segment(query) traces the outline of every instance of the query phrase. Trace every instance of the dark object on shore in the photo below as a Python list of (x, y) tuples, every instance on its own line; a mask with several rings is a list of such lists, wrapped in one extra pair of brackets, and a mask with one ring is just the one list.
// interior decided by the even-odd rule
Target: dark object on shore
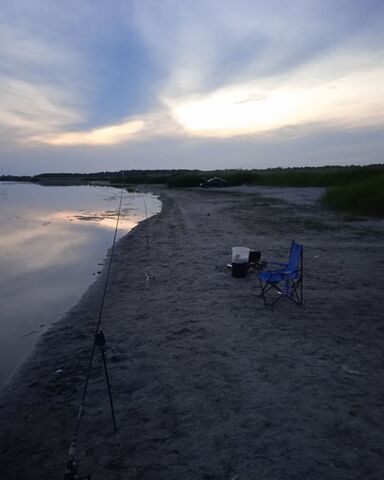
[(248, 270), (248, 263), (244, 262), (239, 263), (235, 262), (232, 262), (232, 276), (237, 278), (241, 278), (246, 277)]
[(259, 272), (267, 268), (268, 262), (264, 261), (258, 261), (254, 262), (249, 262), (248, 265), (248, 271)]
[(232, 276), (237, 278), (246, 277), (248, 270), (250, 249), (247, 247), (232, 247)]
[(267, 268), (268, 262), (266, 261), (260, 261), (258, 262), (257, 263), (257, 268), (260, 270), (265, 270), (263, 269)]
[(249, 263), (252, 263), (259, 262), (261, 258), (261, 252), (253, 250), (252, 249), (249, 253)]
[(218, 177), (213, 177), (209, 179), (205, 179), (204, 177), (204, 182), (200, 183), (200, 187), (206, 188), (213, 187), (223, 187), (227, 186), (227, 184), (226, 180), (223, 179)]
[(245, 277), (250, 270), (258, 271), (262, 270), (267, 266), (267, 262), (261, 262), (261, 252), (259, 251), (251, 250), (247, 247), (232, 247), (232, 263), (226, 265), (232, 269), (232, 276), (239, 278)]

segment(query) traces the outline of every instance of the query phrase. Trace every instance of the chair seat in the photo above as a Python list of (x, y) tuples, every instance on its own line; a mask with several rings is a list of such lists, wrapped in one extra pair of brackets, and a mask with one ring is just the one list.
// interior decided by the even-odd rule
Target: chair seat
[(280, 282), (289, 277), (289, 279), (293, 280), (297, 280), (299, 277), (299, 272), (295, 271), (296, 272), (292, 272), (288, 270), (282, 269), (278, 270), (270, 271), (264, 271), (259, 273), (258, 275), (259, 277), (262, 281), (271, 283), (276, 282)]
[(277, 283), (282, 281), (284, 278), (284, 274), (278, 271), (274, 272), (266, 271), (264, 272), (260, 272), (258, 275), (261, 280), (265, 282), (273, 283)]

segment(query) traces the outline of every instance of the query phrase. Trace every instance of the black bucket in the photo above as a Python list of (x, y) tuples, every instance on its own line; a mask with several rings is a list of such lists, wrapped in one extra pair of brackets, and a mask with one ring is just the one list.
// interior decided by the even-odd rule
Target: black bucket
[(240, 263), (232, 262), (232, 276), (238, 278), (246, 277), (248, 269), (248, 263), (244, 262)]
[(249, 254), (249, 263), (255, 263), (260, 261), (261, 257), (261, 252), (253, 250), (251, 250)]

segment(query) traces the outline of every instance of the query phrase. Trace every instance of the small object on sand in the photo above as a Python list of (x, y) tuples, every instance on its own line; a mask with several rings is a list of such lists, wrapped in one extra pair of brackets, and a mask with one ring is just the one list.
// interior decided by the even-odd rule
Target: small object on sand
[(261, 253), (260, 251), (250, 250), (249, 255), (249, 263), (255, 263), (260, 261), (261, 257)]
[(21, 339), (22, 338), (29, 336), (33, 334), (38, 333), (36, 330), (32, 330), (34, 331), (31, 331), (27, 333), (21, 335)]
[(149, 272), (147, 271), (145, 276), (146, 288), (147, 292), (149, 289), (149, 283), (152, 277), (151, 276)]
[(351, 375), (361, 376), (364, 375), (360, 372), (356, 370), (351, 369), (348, 367), (344, 365), (342, 366), (342, 370)]
[(243, 262), (248, 263), (249, 261), (250, 248), (246, 247), (232, 247), (232, 262)]
[(241, 278), (246, 277), (248, 270), (248, 266), (250, 249), (247, 247), (232, 247), (232, 276), (237, 278)]
[(232, 276), (238, 278), (242, 278), (247, 276), (248, 268), (248, 263), (246, 262), (232, 262)]

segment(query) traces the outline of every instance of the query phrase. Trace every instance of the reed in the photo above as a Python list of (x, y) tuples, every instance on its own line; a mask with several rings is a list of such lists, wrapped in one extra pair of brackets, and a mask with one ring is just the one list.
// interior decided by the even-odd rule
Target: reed
[(384, 217), (384, 174), (375, 176), (371, 176), (360, 181), (356, 181), (345, 185), (328, 188), (322, 198), (323, 205), (334, 209), (358, 215), (363, 215), (379, 217)]
[(209, 178), (213, 176), (221, 177), (227, 181), (228, 186), (243, 185), (243, 184), (254, 185), (289, 187), (325, 187), (340, 186), (363, 180), (377, 175), (384, 174), (384, 165), (371, 165), (367, 166), (340, 166), (289, 168), (280, 168), (261, 170), (219, 170), (207, 172), (199, 171), (185, 171), (168, 176), (163, 176), (162, 179), (155, 179), (166, 182), (172, 187), (194, 187), (199, 185), (202, 181), (204, 177)]
[(271, 169), (263, 171), (259, 171), (257, 176), (254, 181), (254, 184), (259, 185), (282, 186), (301, 187), (328, 187), (345, 185), (353, 182), (360, 181), (379, 174), (384, 174), (384, 165), (372, 165), (368, 166), (325, 167), (309, 168), (305, 168)]

